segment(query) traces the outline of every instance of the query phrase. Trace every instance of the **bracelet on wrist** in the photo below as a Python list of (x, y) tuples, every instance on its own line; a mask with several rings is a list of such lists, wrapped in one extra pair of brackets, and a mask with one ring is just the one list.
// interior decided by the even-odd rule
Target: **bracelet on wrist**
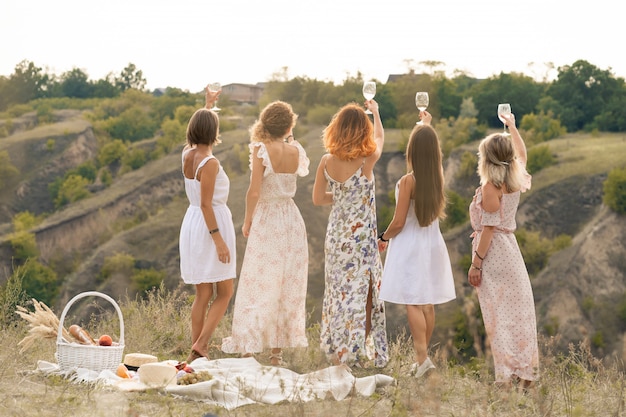
[(471, 266), (472, 268), (482, 272), (482, 268), (475, 266), (472, 262)]
[(219, 228), (214, 228), (216, 229), (209, 230), (209, 234), (211, 234), (211, 235), (215, 233), (219, 232)]
[(482, 261), (484, 260), (484, 257), (480, 256), (476, 250), (475, 252), (474, 252), (477, 257)]
[(388, 240), (386, 239), (384, 239), (383, 234), (384, 236), (384, 232), (383, 232), (379, 234), (378, 238), (383, 242), (388, 242)]

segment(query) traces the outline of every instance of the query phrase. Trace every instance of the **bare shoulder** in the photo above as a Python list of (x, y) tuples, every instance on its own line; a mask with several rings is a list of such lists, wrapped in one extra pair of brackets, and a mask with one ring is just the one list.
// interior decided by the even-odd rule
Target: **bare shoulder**
[(490, 182), (482, 186), (482, 205), (484, 209), (488, 212), (494, 212), (499, 210), (500, 206), (500, 199), (502, 195), (502, 191), (491, 183)]

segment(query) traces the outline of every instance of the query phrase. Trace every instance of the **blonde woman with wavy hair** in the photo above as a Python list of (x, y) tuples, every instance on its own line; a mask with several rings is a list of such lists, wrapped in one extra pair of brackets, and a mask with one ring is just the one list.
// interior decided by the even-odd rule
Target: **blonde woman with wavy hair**
[(411, 367), (410, 374), (418, 378), (435, 367), (428, 355), (428, 349), (435, 325), (435, 304), (442, 304), (456, 298), (454, 283), (449, 255), (439, 225), (439, 220), (445, 218), (446, 199), (444, 189), (444, 179), (440, 141), (435, 130), (430, 124), (432, 117), (428, 112), (422, 111), (419, 116), (423, 123), (415, 126), (409, 138), (406, 151), (407, 173), (397, 181), (395, 192), (396, 204), (393, 218), (386, 230), (379, 235), (379, 247), (382, 251), (388, 248), (384, 268), (380, 297), (384, 301), (405, 305), (415, 354), (415, 361)]
[(478, 172), (481, 186), (477, 189), (469, 209), (473, 233), (471, 266), (468, 272), (468, 281), (476, 289), (487, 335), (491, 348), (495, 370), (495, 382), (500, 386), (509, 387), (513, 384), (520, 384), (526, 390), (538, 377), (538, 350), (535, 305), (529, 276), (515, 236), (516, 224), (515, 218), (521, 194), (530, 188), (532, 178), (526, 171), (527, 152), (524, 142), (515, 125), (515, 117), (511, 114), (505, 119), (512, 135), (492, 134), (482, 140), (479, 146)]
[[(374, 167), (381, 155), (384, 142), (384, 132), (377, 103), (373, 100), (367, 100), (364, 105), (373, 113), (373, 124), (362, 107), (352, 103), (343, 107), (334, 115), (323, 136), (323, 143), (328, 153), (322, 156), (317, 171), (312, 196), (314, 205), (331, 205), (325, 240), (325, 288), (322, 312), (320, 347), (333, 364), (345, 363), (354, 366), (362, 366), (369, 360), (373, 360), (375, 366), (382, 367), (388, 362), (388, 353), (384, 305), (378, 296), (382, 271), (380, 256), (377, 246), (377, 229), (375, 195)], [(366, 351), (366, 343), (370, 339), (372, 343), (373, 352)]]
[(309, 175), (309, 160), (303, 147), (294, 139), (293, 132), (297, 117), (289, 103), (275, 101), (266, 106), (250, 130), (250, 183), (246, 196), (246, 206), (242, 232), (248, 240), (239, 279), (232, 323), (232, 336), (222, 340), (222, 351), (229, 353), (238, 353), (249, 356), (270, 347), (269, 363), (275, 366), (283, 364), (283, 348), (307, 347), (306, 326), (306, 296), (308, 276), (308, 247), (306, 229), (302, 216), (293, 199), (297, 189), (297, 177)]

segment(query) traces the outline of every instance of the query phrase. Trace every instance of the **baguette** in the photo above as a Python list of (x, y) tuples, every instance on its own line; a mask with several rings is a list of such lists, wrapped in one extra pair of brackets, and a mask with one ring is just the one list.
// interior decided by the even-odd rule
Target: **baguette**
[(97, 345), (96, 341), (91, 337), (87, 331), (79, 326), (74, 324), (69, 327), (69, 331), (72, 336), (81, 344), (88, 345)]

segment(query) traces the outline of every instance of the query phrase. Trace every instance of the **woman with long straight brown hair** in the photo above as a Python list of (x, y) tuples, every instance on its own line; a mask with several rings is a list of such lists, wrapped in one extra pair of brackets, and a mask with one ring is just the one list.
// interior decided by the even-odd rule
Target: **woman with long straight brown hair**
[(445, 217), (446, 198), (444, 192), (444, 180), (441, 147), (436, 131), (429, 125), (432, 117), (427, 111), (421, 111), (421, 118), (424, 123), (415, 126), (410, 136), (406, 150), (407, 172), (396, 184), (396, 206), (393, 218), (387, 229), (379, 235), (379, 248), (385, 250), (389, 241), (389, 246), (385, 262), (380, 298), (385, 301), (405, 305), (416, 358), (409, 372), (419, 378), (434, 366), (428, 355), (428, 348), (435, 324), (435, 312), (434, 305), (444, 303), (456, 298), (454, 283), (449, 256), (445, 242), (439, 228), (439, 220)]

